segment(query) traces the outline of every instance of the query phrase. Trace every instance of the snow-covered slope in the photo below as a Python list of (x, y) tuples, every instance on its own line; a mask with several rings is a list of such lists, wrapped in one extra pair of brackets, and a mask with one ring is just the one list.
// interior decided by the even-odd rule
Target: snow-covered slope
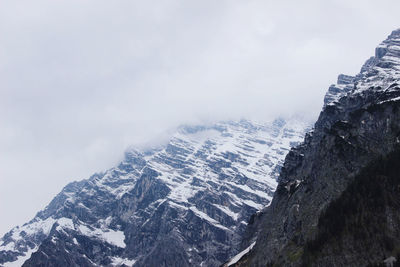
[(302, 141), (307, 124), (298, 120), (286, 121), (279, 119), (269, 123), (260, 124), (247, 121), (218, 123), (210, 126), (181, 127), (166, 145), (155, 149), (141, 150), (130, 149), (126, 152), (124, 162), (104, 173), (96, 174), (86, 180), (71, 183), (64, 188), (43, 211), (39, 212), (33, 220), (22, 226), (14, 228), (0, 239), (0, 265), (11, 266), (29, 259), (24, 265), (65, 266), (121, 265), (150, 266), (189, 266), (193, 265), (216, 266), (224, 262), (237, 252), (240, 237), (251, 214), (269, 204), (277, 183), (276, 179), (286, 154), (291, 147)]

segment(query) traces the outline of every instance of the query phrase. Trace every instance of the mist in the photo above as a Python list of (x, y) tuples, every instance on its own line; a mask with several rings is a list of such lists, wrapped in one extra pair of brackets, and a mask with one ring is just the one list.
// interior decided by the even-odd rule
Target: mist
[(340, 73), (355, 75), (367, 59), (374, 54), (374, 47), (400, 25), (398, 14), (400, 2), (387, 0), (377, 1), (212, 1), (162, 1), (48, 0), (28, 1), (1, 1), (0, 18), (0, 195), (0, 235), (14, 227), (29, 220), (53, 198), (68, 182), (88, 178), (91, 174), (108, 169), (120, 161), (126, 148), (160, 141), (177, 126), (184, 124), (196, 124), (244, 118), (261, 121), (270, 120), (279, 116), (303, 116), (311, 120), (316, 119), (321, 109), (325, 92)]

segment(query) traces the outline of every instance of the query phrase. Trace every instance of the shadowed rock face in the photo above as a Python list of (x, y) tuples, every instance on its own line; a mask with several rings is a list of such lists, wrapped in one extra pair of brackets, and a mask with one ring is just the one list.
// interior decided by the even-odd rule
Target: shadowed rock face
[(292, 145), (298, 144), (303, 138), (306, 124), (295, 120), (287, 121), (279, 119), (270, 123), (260, 124), (248, 121), (218, 123), (210, 126), (181, 127), (165, 146), (141, 151), (132, 149), (126, 152), (125, 159), (116, 167), (85, 180), (67, 185), (44, 210), (39, 212), (33, 220), (22, 226), (14, 228), (0, 240), (0, 265), (18, 262), (27, 266), (197, 266), (218, 266), (235, 253), (239, 247), (240, 240), (251, 214), (269, 204), (277, 184), (276, 179), (286, 154)]
[[(380, 263), (395, 252), (379, 245), (369, 247), (370, 243), (354, 241), (349, 233), (318, 243), (322, 247), (311, 253), (308, 248), (312, 246), (314, 240), (319, 239), (324, 227), (329, 227), (329, 221), (323, 220), (323, 214), (331, 203), (342, 196), (362, 170), (374, 162), (385, 157), (397, 149), (400, 139), (400, 30), (396, 30), (377, 47), (375, 57), (368, 60), (356, 77), (339, 75), (338, 84), (331, 86), (325, 98), (325, 104), (313, 131), (306, 135), (304, 143), (290, 151), (287, 156), (279, 180), (279, 184), (270, 206), (253, 217), (245, 236), (242, 248), (246, 247), (252, 242), (256, 241), (254, 248), (236, 266), (264, 266), (269, 263), (277, 266), (319, 266), (366, 266), (371, 263)], [(396, 216), (381, 215), (380, 219), (393, 226), (400, 225), (398, 213)], [(376, 235), (370, 235), (369, 240), (376, 238), (377, 244), (382, 244)], [(400, 240), (399, 232), (393, 231), (393, 238)], [(393, 211), (392, 207), (383, 204), (383, 207)], [(370, 248), (381, 250), (377, 253), (373, 253)], [(383, 191), (382, 197), (385, 197), (388, 186)], [(353, 219), (353, 223), (363, 224)]]

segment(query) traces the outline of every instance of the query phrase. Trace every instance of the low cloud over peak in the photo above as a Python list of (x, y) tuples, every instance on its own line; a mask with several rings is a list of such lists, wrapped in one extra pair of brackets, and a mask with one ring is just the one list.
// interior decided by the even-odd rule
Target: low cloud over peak
[(92, 1), (53, 1), (47, 0), (31, 1), (17, 0), (2, 4), (0, 12), (0, 158), (0, 196), (2, 218), (0, 233), (29, 219), (41, 208), (69, 181), (85, 178), (92, 173), (110, 167), (120, 159), (128, 146), (145, 143), (181, 124), (245, 118), (261, 120), (297, 114), (315, 118), (323, 104), (323, 95), (339, 73), (356, 74), (365, 60), (374, 53), (374, 47), (398, 26), (399, 2), (387, 0), (373, 3), (362, 1), (283, 1), (275, 3), (271, 1)]

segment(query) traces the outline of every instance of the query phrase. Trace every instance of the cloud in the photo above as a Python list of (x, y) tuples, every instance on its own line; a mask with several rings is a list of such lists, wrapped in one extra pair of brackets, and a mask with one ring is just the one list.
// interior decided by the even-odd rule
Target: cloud
[(4, 2), (0, 11), (0, 201), (0, 213), (3, 219), (0, 225), (0, 233), (31, 218), (40, 209), (69, 181), (86, 178), (94, 172), (109, 168), (120, 160), (123, 150), (130, 145), (138, 145), (157, 139), (170, 129), (184, 123), (199, 123), (215, 120), (246, 118), (265, 120), (281, 115), (303, 114), (315, 119), (321, 107), (324, 93), (339, 73), (355, 74), (367, 58), (373, 54), (374, 47), (398, 26), (398, 1), (300, 1), (227, 1), (194, 1), (172, 0), (168, 1), (42, 0), (34, 1), (16, 0)]

